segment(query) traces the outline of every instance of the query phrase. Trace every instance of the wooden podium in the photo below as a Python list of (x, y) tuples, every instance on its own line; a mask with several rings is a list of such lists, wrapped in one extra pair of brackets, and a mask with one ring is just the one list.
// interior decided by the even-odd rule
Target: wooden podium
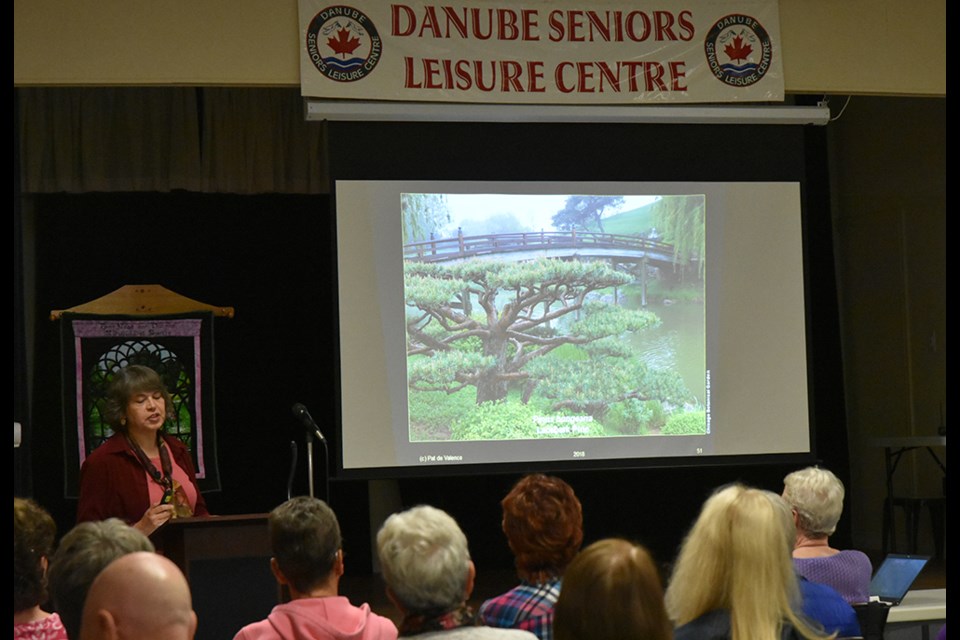
[(197, 640), (221, 640), (232, 637), (245, 625), (265, 618), (273, 607), (281, 601), (282, 593), (270, 570), (270, 547), (267, 514), (249, 514), (202, 517), (179, 518), (170, 521), (150, 536), (158, 551), (180, 567), (189, 582), (198, 619)]

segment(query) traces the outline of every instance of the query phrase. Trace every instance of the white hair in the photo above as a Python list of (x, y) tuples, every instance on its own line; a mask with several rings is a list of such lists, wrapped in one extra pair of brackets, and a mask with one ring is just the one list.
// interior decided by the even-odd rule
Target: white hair
[(808, 536), (814, 538), (828, 537), (834, 533), (842, 512), (845, 492), (843, 483), (829, 470), (813, 466), (789, 473), (784, 479), (783, 499), (798, 513), (798, 528)]
[(466, 600), (470, 566), (470, 557), (466, 537), (454, 519), (444, 511), (430, 506), (422, 505), (389, 516), (377, 534), (377, 552), (386, 584), (403, 607), (415, 613), (443, 612), (461, 605)]

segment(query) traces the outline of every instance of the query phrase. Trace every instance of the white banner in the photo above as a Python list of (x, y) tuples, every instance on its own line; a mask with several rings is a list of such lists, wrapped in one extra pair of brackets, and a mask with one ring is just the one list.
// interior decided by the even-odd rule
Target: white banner
[(324, 0), (299, 0), (302, 95), (312, 97), (404, 101), (548, 104), (759, 102), (784, 100), (778, 0), (707, 0), (663, 3), (583, 1), (457, 1), (441, 4), (414, 1), (390, 3), (379, 0), (356, 0), (348, 6)]

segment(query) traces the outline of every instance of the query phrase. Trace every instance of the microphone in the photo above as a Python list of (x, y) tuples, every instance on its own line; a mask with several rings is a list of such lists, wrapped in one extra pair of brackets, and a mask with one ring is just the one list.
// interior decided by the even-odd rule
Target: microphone
[(313, 419), (304, 405), (300, 403), (295, 403), (292, 408), (293, 415), (309, 430), (313, 432), (321, 442), (325, 443), (326, 441), (316, 422)]

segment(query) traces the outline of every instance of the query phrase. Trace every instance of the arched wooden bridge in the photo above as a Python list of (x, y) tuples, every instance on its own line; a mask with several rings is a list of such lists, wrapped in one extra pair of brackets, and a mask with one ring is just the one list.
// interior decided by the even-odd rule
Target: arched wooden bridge
[(454, 262), (472, 259), (500, 258), (509, 253), (513, 260), (525, 260), (540, 257), (575, 258), (599, 258), (622, 262), (647, 262), (665, 266), (673, 263), (673, 245), (655, 240), (620, 234), (574, 231), (558, 231), (522, 232), (466, 236), (459, 234), (453, 237), (404, 244), (404, 260), (431, 262)]

